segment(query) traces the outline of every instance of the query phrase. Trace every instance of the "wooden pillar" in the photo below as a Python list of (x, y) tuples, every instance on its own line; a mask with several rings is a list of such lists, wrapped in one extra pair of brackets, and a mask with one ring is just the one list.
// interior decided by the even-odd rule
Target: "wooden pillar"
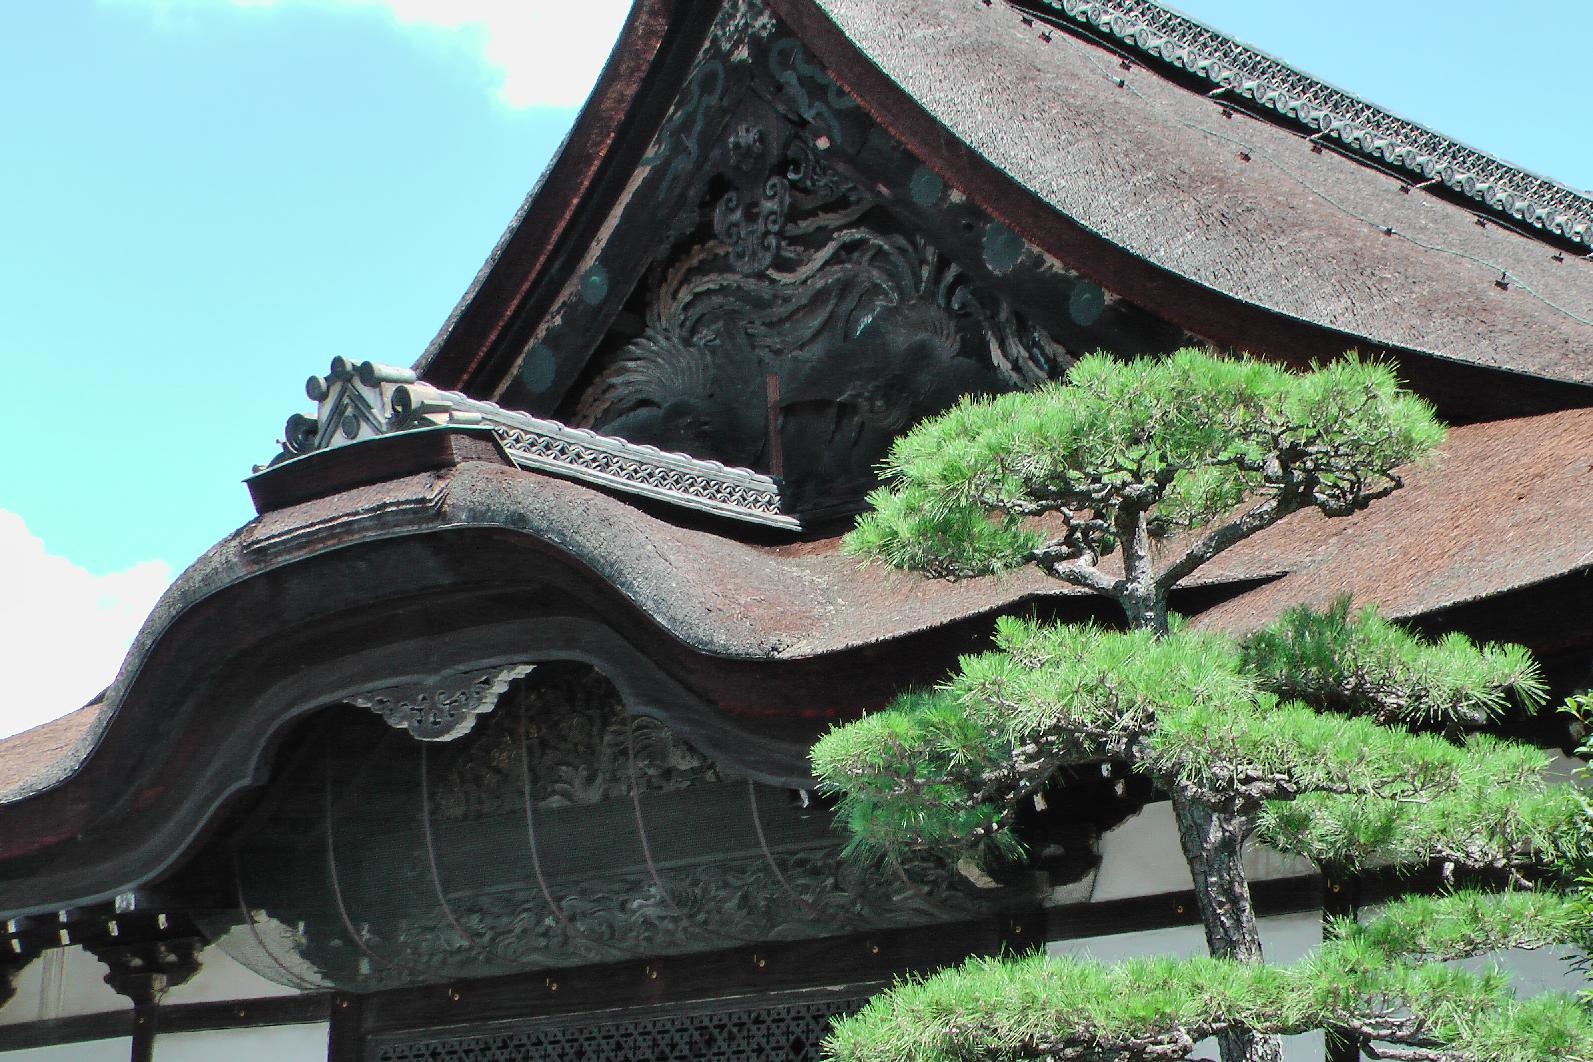
[(134, 1022), (131, 1040), (130, 1062), (153, 1062), (155, 1040), (157, 1033), (159, 1007), (154, 1002), (144, 1004), (134, 1003)]
[(362, 1056), (363, 1037), (361, 996), (348, 993), (339, 993), (334, 996), (331, 1005), (327, 1061), (332, 1062), (359, 1062)]
[(158, 1032), (159, 1000), (167, 990), (189, 980), (199, 969), (198, 953), (205, 943), (200, 937), (178, 937), (111, 945), (97, 942), (84, 945), (108, 967), (104, 980), (111, 988), (131, 1001), (134, 1007), (134, 1018), (131, 1042), (131, 1062), (153, 1062), (155, 1040)]
[[(1334, 869), (1324, 873), (1323, 894), (1324, 942), (1329, 938), (1326, 920), (1330, 917), (1357, 917), (1360, 906), (1360, 882), (1355, 875)], [(1361, 1038), (1345, 1030), (1328, 1027), (1325, 1031), (1325, 1062), (1362, 1062)]]

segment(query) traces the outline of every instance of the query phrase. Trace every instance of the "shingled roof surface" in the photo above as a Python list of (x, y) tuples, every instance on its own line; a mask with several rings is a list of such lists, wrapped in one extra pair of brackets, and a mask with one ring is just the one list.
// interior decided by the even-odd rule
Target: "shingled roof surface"
[(927, 5), (911, 0), (815, 0), (857, 49), (942, 126), (1007, 176), (1089, 230), (1142, 258), (1217, 292), (1382, 345), (1579, 384), (1593, 384), (1593, 261), (1475, 214), (1469, 206), (1408, 189), (1416, 177), (1389, 173), (1331, 150), (1315, 151), (1305, 134), (1236, 110), (1225, 116), (1222, 103), (1135, 62), (1124, 70), (1121, 52), (1044, 23), (1004, 3), (959, 0)]
[(23, 788), (36, 789), (50, 778), (65, 777), (87, 752), (86, 737), (94, 728), (104, 706), (97, 701), (64, 716), (0, 740), (0, 802), (9, 793)]
[[(657, 624), (700, 653), (749, 660), (793, 660), (846, 651), (1035, 602), (1085, 594), (1028, 569), (959, 583), (934, 580), (843, 555), (835, 538), (784, 546), (753, 545), (656, 517), (590, 487), (500, 465), (471, 462), (444, 473), (424, 473), (261, 516), (214, 549), (168, 593), (172, 600), (197, 599), (260, 570), (258, 557), (303, 537), (310, 550), (330, 518), (348, 522), (344, 544), (359, 540), (362, 515), (402, 509), (411, 497), (436, 503), (415, 507), (411, 533), (474, 527), (506, 527), (546, 543), (617, 588)], [(1593, 553), (1583, 529), (1593, 525), (1593, 408), (1455, 428), (1438, 459), (1407, 471), (1407, 489), (1358, 515), (1331, 521), (1313, 512), (1299, 513), (1223, 554), (1189, 583), (1241, 586), (1262, 579), (1273, 580), (1201, 613), (1198, 623), (1234, 631), (1255, 627), (1295, 603), (1326, 600), (1345, 592), (1394, 616), (1412, 618), (1593, 568)], [(92, 707), (0, 743), (0, 794), (34, 792), (71, 772), (109, 716)], [(384, 522), (372, 537), (392, 535), (401, 529)], [(292, 562), (292, 554), (278, 554), (273, 564)], [(157, 631), (139, 636), (146, 648)]]
[(1239, 547), (1256, 556), (1286, 559), (1290, 574), (1202, 613), (1199, 624), (1236, 631), (1251, 629), (1295, 604), (1325, 602), (1344, 593), (1395, 618), (1411, 618), (1540, 583), (1593, 565), (1593, 408), (1455, 428), (1437, 462), (1409, 473), (1406, 489), (1358, 514), (1333, 521), (1302, 513), (1263, 532)]

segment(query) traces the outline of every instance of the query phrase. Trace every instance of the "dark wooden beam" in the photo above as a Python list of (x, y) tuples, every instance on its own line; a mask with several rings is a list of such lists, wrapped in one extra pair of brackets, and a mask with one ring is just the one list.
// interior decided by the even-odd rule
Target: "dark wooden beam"
[[(700, 1002), (726, 996), (770, 993), (838, 985), (882, 989), (901, 976), (932, 973), (974, 956), (1019, 953), (1059, 940), (1198, 924), (1192, 891), (1016, 912), (968, 922), (743, 947), (704, 954), (552, 970), (358, 994), (322, 992), (285, 996), (148, 1007), (0, 1026), (0, 1052), (107, 1039), (152, 1039), (153, 1030), (168, 1034), (329, 1022), (328, 1062), (359, 1062), (367, 1035), (402, 1030), (653, 1005)], [(1252, 887), (1257, 910), (1263, 917), (1322, 909), (1324, 884), (1316, 875), (1258, 882)], [(1361, 895), (1377, 898), (1426, 884), (1424, 878), (1358, 882)], [(142, 1030), (136, 1018), (149, 1018)]]
[[(1045, 940), (1063, 940), (1200, 925), (1193, 890), (1174, 892), (1052, 908), (1045, 912), (1044, 935)], [(1321, 878), (1312, 874), (1293, 877), (1252, 882), (1250, 887), (1257, 916), (1270, 917), (1319, 910), (1322, 901)]]
[[(159, 1032), (169, 1034), (314, 1023), (328, 1020), (332, 1013), (331, 993), (311, 993), (299, 995), (161, 1006), (156, 1007)], [(104, 1039), (132, 1038), (139, 1035), (134, 1008), (0, 1026), (0, 1053)]]
[[(839, 985), (887, 985), (900, 976), (929, 973), (980, 955), (1013, 954), (1043, 946), (1045, 941), (1197, 924), (1193, 891), (1052, 909), (1009, 912), (999, 917), (947, 925), (844, 935), (818, 940), (751, 946), (698, 955), (605, 964), (375, 992), (362, 997), (361, 1023), (365, 1033), (669, 1003), (682, 1003), (725, 996)], [(1264, 916), (1318, 910), (1321, 902), (1321, 880), (1313, 875), (1255, 884), (1256, 909)]]
[(629, 961), (375, 992), (362, 997), (362, 1024), (365, 1034), (469, 1022), (578, 1013), (590, 1010), (697, 1001), (720, 997), (835, 985), (886, 985), (899, 975), (928, 973), (960, 962), (969, 956), (999, 954), (1027, 934), (1012, 932), (1015, 924), (1031, 934), (1045, 923), (1042, 914), (1037, 911), (951, 925), (855, 934), (816, 940), (743, 947), (699, 955)]

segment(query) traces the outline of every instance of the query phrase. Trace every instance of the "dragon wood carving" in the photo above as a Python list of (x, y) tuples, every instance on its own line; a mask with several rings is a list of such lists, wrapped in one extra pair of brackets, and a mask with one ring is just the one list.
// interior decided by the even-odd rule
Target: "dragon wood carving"
[(512, 701), (488, 723), (472, 747), (454, 762), (437, 791), (435, 813), (440, 822), (521, 813), (524, 797), (520, 752), (520, 718), (524, 716), (526, 751), (530, 759), (529, 798), (539, 810), (589, 805), (607, 800), (628, 799), (634, 785), (644, 792), (670, 792), (722, 779), (714, 764), (658, 720), (625, 713), (613, 688), (601, 674), (591, 669), (549, 666), (535, 683), (520, 684), (508, 693)]
[(965, 271), (923, 240), (892, 230), (868, 196), (827, 166), (821, 150), (805, 138), (742, 122), (732, 130), (720, 152), (726, 184), (713, 211), (712, 236), (691, 240), (646, 283), (646, 329), (616, 355), (575, 403), (572, 422), (625, 438), (782, 475), (789, 504), (810, 510), (860, 497), (891, 438), (916, 420), (946, 407), (962, 394), (1031, 387), (1059, 374), (1073, 360), (1063, 348), (1000, 299), (976, 288)]

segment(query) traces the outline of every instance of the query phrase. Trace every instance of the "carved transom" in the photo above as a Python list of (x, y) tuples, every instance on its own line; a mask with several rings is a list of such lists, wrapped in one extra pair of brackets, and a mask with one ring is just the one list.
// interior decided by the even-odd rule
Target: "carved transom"
[(511, 683), (468, 735), (443, 746), (374, 733), (365, 713), (346, 713), (318, 735), (264, 804), (271, 809), (237, 844), (238, 890), (257, 930), (225, 937), (236, 956), (270, 979), (311, 968), (314, 982), (360, 990), (498, 973), (716, 950), (745, 944), (962, 919), (987, 908), (947, 859), (923, 856), (894, 867), (843, 856), (829, 809), (730, 774), (662, 721), (629, 713), (610, 683), (585, 665), (545, 664)]

